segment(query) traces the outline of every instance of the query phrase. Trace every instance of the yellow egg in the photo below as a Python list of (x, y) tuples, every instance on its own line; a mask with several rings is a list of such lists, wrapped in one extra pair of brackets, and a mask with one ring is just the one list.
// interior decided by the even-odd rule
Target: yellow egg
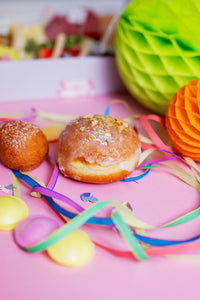
[(79, 230), (75, 230), (64, 238), (47, 249), (47, 251), (50, 257), (58, 263), (63, 265), (70, 266), (76, 266), (83, 265), (89, 262), (93, 257), (95, 248), (93, 243), (85, 232)]
[(10, 230), (15, 228), (15, 227), (20, 221), (28, 216), (28, 208), (26, 204), (19, 198), (12, 196), (1, 196), (0, 199), (0, 230)]

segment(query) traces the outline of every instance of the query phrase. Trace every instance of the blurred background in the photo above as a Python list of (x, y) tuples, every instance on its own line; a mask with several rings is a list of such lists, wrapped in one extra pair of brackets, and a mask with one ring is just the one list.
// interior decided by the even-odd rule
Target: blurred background
[[(78, 56), (110, 54), (114, 51), (114, 36), (118, 18), (127, 4), (128, 0), (103, 0), (99, 1), (91, 0), (62, 0), (54, 1), (42, 0), (28, 1), (10, 0), (4, 1), (0, 0), (0, 60), (40, 58), (50, 58), (70, 56)], [(1, 48), (5, 46), (11, 49)]]
[(72, 13), (71, 17), (77, 20), (81, 18), (81, 14), (80, 10), (84, 8), (90, 8), (94, 10), (98, 13), (120, 13), (128, 2), (128, 0), (103, 0), (99, 1), (93, 0), (56, 0), (58, 1), (41, 0), (43, 1), (37, 0), (32, 1), (28, 0), (19, 1), (21, 0), (0, 0), (0, 25), (13, 22), (24, 22), (29, 23), (33, 22), (40, 21), (43, 16), (44, 11), (48, 8), (54, 10), (55, 13), (61, 14), (65, 14)]
[[(116, 28), (119, 17), (127, 4), (128, 0), (59, 0), (55, 1), (45, 0), (25, 0), (21, 1), (17, 0), (0, 0), (0, 62), (1, 66), (0, 77), (0, 101), (15, 101), (18, 99), (39, 99), (55, 97), (58, 88), (62, 80), (79, 80), (88, 81), (92, 79), (95, 86), (95, 93), (110, 93), (117, 90), (122, 91), (124, 87), (118, 73), (115, 61), (115, 50), (114, 41)], [(78, 60), (74, 57), (83, 57), (83, 59)]]

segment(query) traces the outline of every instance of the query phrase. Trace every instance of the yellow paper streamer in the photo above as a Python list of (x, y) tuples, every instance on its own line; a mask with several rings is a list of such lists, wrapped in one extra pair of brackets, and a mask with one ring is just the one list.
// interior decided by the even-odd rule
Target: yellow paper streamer
[(200, 183), (200, 171), (198, 166), (192, 159), (188, 157), (184, 157), (184, 159), (187, 165), (190, 166), (190, 167), (192, 170), (195, 176), (199, 183)]
[(138, 165), (145, 161), (155, 150), (156, 149), (151, 149), (153, 148), (146, 150), (141, 153), (140, 158)]
[(186, 171), (181, 167), (174, 163), (170, 162), (163, 162), (159, 164), (163, 164), (167, 166), (172, 168), (166, 168), (169, 172), (175, 175), (180, 179), (186, 183), (191, 186), (199, 192), (200, 192), (200, 184)]
[[(46, 187), (44, 183), (39, 179), (35, 177), (32, 175), (31, 175), (28, 173), (24, 171), (22, 172), (21, 170), (21, 173), (28, 176), (39, 184), (44, 187)], [(41, 198), (41, 194), (37, 192), (31, 192), (30, 195), (37, 198)]]
[[(111, 101), (111, 104), (115, 103), (119, 103), (123, 105), (125, 108), (127, 112), (128, 116), (128, 118), (132, 118), (132, 114), (130, 105), (125, 101), (120, 99), (115, 99)], [(126, 121), (128, 120), (126, 119), (125, 119)]]

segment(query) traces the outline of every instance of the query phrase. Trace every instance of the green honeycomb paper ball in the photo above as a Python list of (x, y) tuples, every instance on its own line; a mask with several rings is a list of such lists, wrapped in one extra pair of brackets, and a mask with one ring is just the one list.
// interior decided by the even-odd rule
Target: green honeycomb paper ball
[(128, 5), (120, 17), (118, 24), (115, 43), (116, 49), (116, 58), (119, 71), (123, 81), (130, 93), (141, 103), (152, 111), (159, 114), (164, 115), (170, 100), (180, 87), (195, 78), (200, 78), (200, 0), (133, 0)]

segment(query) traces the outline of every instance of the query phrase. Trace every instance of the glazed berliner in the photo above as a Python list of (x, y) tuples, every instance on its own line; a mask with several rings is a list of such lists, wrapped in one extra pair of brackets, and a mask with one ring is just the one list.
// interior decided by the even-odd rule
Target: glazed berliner
[(60, 170), (63, 175), (79, 181), (91, 183), (109, 183), (120, 180), (130, 175), (138, 163), (141, 151), (141, 145), (138, 136), (132, 127), (122, 119), (103, 115), (84, 115), (68, 123), (62, 132), (59, 139), (59, 145), (57, 162)]
[(0, 158), (4, 165), (12, 169), (23, 171), (28, 171), (34, 169), (40, 165), (43, 161), (47, 155), (49, 147), (48, 142), (45, 136), (38, 126), (26, 121), (15, 120), (4, 124), (0, 129)]

